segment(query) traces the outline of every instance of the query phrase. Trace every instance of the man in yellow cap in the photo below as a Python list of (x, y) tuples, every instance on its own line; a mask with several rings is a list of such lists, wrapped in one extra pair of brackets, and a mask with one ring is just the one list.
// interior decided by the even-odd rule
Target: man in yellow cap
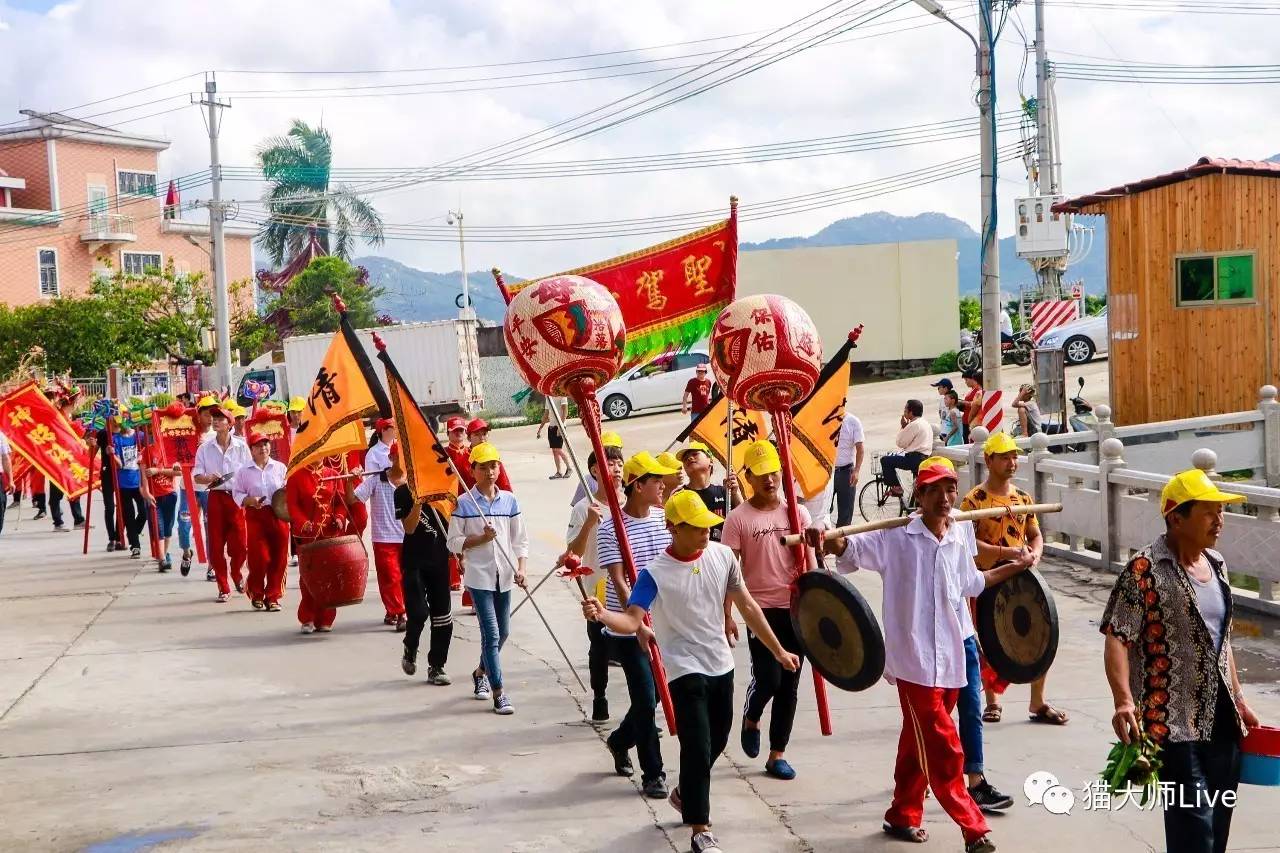
[(1160, 504), (1167, 531), (1133, 557), (1118, 576), (1099, 627), (1105, 635), (1104, 663), (1114, 702), (1113, 728), (1122, 741), (1128, 744), (1144, 734), (1160, 745), (1162, 799), (1167, 847), (1171, 851), (1226, 851), (1240, 773), (1239, 739), (1260, 722), (1243, 695), (1231, 646), (1233, 606), (1227, 568), (1221, 554), (1213, 549), (1224, 527), (1224, 505), (1245, 502), (1243, 496), (1222, 491), (1202, 470), (1192, 469), (1175, 475), (1163, 489)]
[[(707, 508), (722, 518), (726, 518), (729, 510), (729, 499), (732, 494), (734, 504), (739, 503), (738, 493), (739, 489), (736, 477), (727, 476), (724, 485), (713, 483), (711, 479), (714, 469), (714, 462), (706, 445), (698, 441), (691, 441), (683, 448), (676, 452), (675, 456), (682, 466), (688, 481), (686, 489), (697, 493)], [(717, 526), (711, 529), (711, 539), (717, 542), (721, 541), (722, 527)]]
[[(985, 817), (965, 786), (963, 747), (951, 714), (967, 681), (964, 641), (973, 631), (966, 599), (1027, 569), (1026, 563), (1009, 563), (980, 572), (973, 561), (979, 551), (972, 522), (955, 522), (951, 514), (958, 497), (958, 478), (952, 462), (937, 456), (923, 459), (915, 477), (915, 496), (920, 512), (905, 526), (866, 532), (824, 543), (827, 553), (837, 554), (837, 570), (844, 574), (864, 568), (882, 576), (885, 679), (898, 688), (903, 721), (894, 773), (895, 791), (882, 828), (887, 835), (920, 844), (929, 838), (922, 826), (924, 798), (927, 788), (962, 831), (966, 853), (991, 853), (994, 849)], [(822, 542), (821, 532), (813, 527), (805, 532), (809, 544), (816, 547)]]
[[(761, 439), (748, 445), (744, 455), (745, 475), (752, 497), (728, 513), (721, 540), (739, 558), (748, 591), (763, 610), (764, 616), (785, 649), (802, 655), (803, 650), (793, 628), (790, 616), (791, 587), (797, 573), (794, 553), (779, 543), (779, 536), (791, 532), (789, 509), (783, 493), (781, 461), (777, 449), (770, 441)], [(766, 708), (772, 702), (766, 774), (783, 781), (794, 779), (796, 772), (784, 756), (791, 735), (798, 698), (799, 667), (791, 671), (781, 666), (760, 637), (748, 632), (752, 679), (748, 687), (740, 735), (742, 749), (747, 756), (755, 759), (760, 753), (760, 722)], [(737, 628), (730, 608), (725, 608), (725, 631), (736, 640)], [(802, 529), (808, 527), (812, 519), (804, 505), (798, 507)]]
[[(667, 548), (671, 539), (663, 513), (663, 479), (675, 470), (663, 465), (648, 452), (634, 454), (624, 465), (622, 479), (625, 500), (620, 519), (605, 518), (598, 527), (597, 544), (599, 560), (610, 581), (607, 585), (605, 607), (612, 613), (625, 613), (631, 592), (624, 569), (623, 559), (615, 524), (620, 523), (625, 531), (636, 573), (643, 570)], [(636, 749), (642, 775), (642, 791), (650, 798), (663, 799), (668, 794), (655, 721), (656, 691), (649, 656), (635, 633), (613, 631), (606, 626), (605, 634), (611, 637), (612, 658), (620, 663), (627, 681), (630, 706), (620, 725), (607, 737), (606, 744), (614, 760), (615, 773), (629, 778), (634, 772), (629, 753), (632, 748)], [(649, 634), (648, 628), (641, 627), (639, 632)]]
[(492, 444), (481, 442), (471, 448), (470, 461), (476, 484), (462, 495), (449, 521), (447, 545), (449, 552), (465, 554), (464, 583), (471, 595), (481, 634), (481, 664), (472, 672), (474, 697), (478, 700), (492, 700), (494, 712), (500, 715), (514, 714), (514, 706), (505, 690), (499, 655), (509, 633), (510, 598), (513, 584), (524, 588), (529, 542), (519, 505), (513, 493), (499, 488), (500, 454)]
[[(965, 772), (970, 793), (983, 811), (1003, 810), (1012, 806), (1013, 799), (995, 788), (985, 777), (983, 741), (983, 724), (1000, 722), (1002, 710), (997, 698), (1008, 685), (982, 659), (975, 630), (964, 638), (967, 682), (957, 702), (960, 735), (965, 755)], [(1017, 563), (1032, 567), (1038, 564), (1043, 550), (1043, 539), (1035, 515), (1009, 515), (974, 521), (978, 552), (975, 562), (980, 570), (986, 570), (1003, 563)], [(1008, 434), (997, 431), (983, 446), (987, 475), (986, 480), (969, 491), (960, 503), (961, 511), (994, 508), (1011, 508), (1035, 503), (1030, 495), (1013, 485), (1012, 480), (1018, 469), (1018, 446)], [(1066, 725), (1067, 715), (1044, 700), (1045, 675), (1032, 682), (1029, 712), (1032, 722)], [(986, 705), (983, 709), (981, 696), (985, 689)], [(973, 612), (972, 599), (967, 606)]]
[[(590, 493), (594, 495), (598, 487), (594, 477), (587, 475), (587, 488), (584, 488), (580, 481), (577, 485), (570, 506), (577, 504)], [(603, 431), (601, 435), (601, 444), (605, 449), (614, 448), (620, 453), (623, 449), (623, 441), (618, 433), (611, 431)]]
[(639, 572), (624, 613), (609, 612), (594, 598), (583, 602), (584, 615), (621, 634), (640, 630), (646, 612), (652, 612), (655, 634), (661, 642), (681, 748), (680, 778), (668, 799), (692, 830), (691, 847), (694, 853), (710, 853), (721, 850), (710, 830), (710, 773), (715, 760), (725, 750), (733, 720), (734, 661), (731, 648), (723, 629), (723, 605), (728, 600), (738, 607), (749, 627), (760, 637), (782, 667), (793, 672), (799, 668), (799, 657), (783, 648), (761, 610), (747, 590), (737, 561), (728, 547), (710, 541), (710, 532), (724, 520), (708, 509), (695, 491), (682, 490), (667, 501), (664, 516), (672, 544)]
[(291, 429), (296, 432), (301, 423), (301, 414), (305, 408), (306, 404), (305, 398), (301, 396), (292, 396), (289, 401), (287, 411), (288, 422)]

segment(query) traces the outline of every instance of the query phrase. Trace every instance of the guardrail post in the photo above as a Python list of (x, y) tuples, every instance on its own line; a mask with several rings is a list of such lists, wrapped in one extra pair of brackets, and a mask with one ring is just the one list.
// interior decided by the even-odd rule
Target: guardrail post
[(983, 450), (983, 446), (990, 436), (989, 432), (985, 427), (979, 426), (972, 429), (970, 433), (970, 443), (968, 447), (969, 459), (968, 465), (971, 473), (971, 487), (976, 487), (985, 481), (985, 460)]
[(1112, 471), (1127, 466), (1122, 457), (1124, 445), (1118, 438), (1110, 437), (1101, 442), (1099, 446), (1099, 460), (1100, 530), (1099, 546), (1102, 566), (1106, 570), (1114, 570), (1114, 564), (1121, 552), (1121, 544), (1118, 536), (1119, 504), (1124, 488), (1110, 484), (1109, 476)]
[(1116, 434), (1115, 429), (1115, 425), (1112, 420), (1112, 408), (1104, 403), (1095, 407), (1094, 412), (1097, 419), (1096, 431), (1099, 443), (1109, 438), (1114, 438)]
[(1275, 385), (1265, 385), (1260, 390), (1259, 408), (1263, 415), (1265, 480), (1268, 487), (1280, 487), (1280, 404), (1277, 400), (1278, 391)]
[(1221, 476), (1216, 470), (1217, 456), (1215, 451), (1205, 448), (1195, 451), (1192, 455), (1192, 463), (1194, 467), (1200, 469), (1212, 480), (1220, 480)]
[[(1039, 463), (1044, 459), (1052, 455), (1048, 450), (1048, 436), (1043, 433), (1036, 433), (1030, 438), (1031, 450), (1027, 457), (1027, 464), (1029, 468), (1029, 478), (1030, 493), (1035, 503), (1047, 503), (1046, 492), (1044, 485), (1045, 475), (1038, 470)], [(1049, 532), (1045, 527), (1046, 522), (1050, 520), (1047, 516), (1041, 519), (1042, 536), (1048, 541)]]

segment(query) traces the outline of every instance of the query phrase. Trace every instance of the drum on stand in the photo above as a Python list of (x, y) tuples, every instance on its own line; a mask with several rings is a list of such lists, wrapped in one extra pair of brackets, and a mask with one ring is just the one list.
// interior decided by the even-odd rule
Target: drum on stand
[(368, 577), (368, 555), (360, 538), (352, 535), (305, 542), (298, 549), (300, 581), (318, 608), (333, 608), (356, 604), (363, 600)]

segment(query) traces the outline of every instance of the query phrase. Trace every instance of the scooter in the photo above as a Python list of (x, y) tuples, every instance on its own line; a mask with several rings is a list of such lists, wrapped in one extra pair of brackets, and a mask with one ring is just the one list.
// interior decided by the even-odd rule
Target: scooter
[[(1065, 418), (1065, 424), (1047, 424), (1044, 430), (1047, 434), (1063, 434), (1071, 432), (1086, 432), (1093, 431), (1097, 425), (1097, 418), (1095, 414), (1093, 405), (1082, 397), (1085, 381), (1084, 377), (1078, 377), (1078, 390), (1076, 395), (1069, 400), (1075, 413)], [(1087, 448), (1087, 444), (1075, 444), (1073, 445), (1062, 445), (1051, 447), (1051, 451), (1055, 453), (1072, 452), (1084, 452)]]
[[(1014, 336), (1012, 341), (1002, 342), (1001, 349), (1002, 363), (1026, 366), (1032, 362), (1033, 348), (1029, 332), (1023, 331)], [(980, 330), (973, 334), (972, 343), (957, 354), (957, 366), (961, 371), (980, 370), (982, 366), (982, 336)]]

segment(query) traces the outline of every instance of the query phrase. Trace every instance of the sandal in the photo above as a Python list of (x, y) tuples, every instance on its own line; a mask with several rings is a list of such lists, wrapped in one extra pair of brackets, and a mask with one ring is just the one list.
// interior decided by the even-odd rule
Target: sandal
[(1048, 704), (1046, 704), (1029, 716), (1030, 722), (1061, 726), (1067, 724), (1069, 720), (1068, 715)]
[(928, 839), (928, 832), (924, 829), (920, 827), (909, 827), (895, 826), (887, 822), (882, 824), (882, 829), (884, 833), (896, 839), (913, 843), (925, 843)]
[(984, 723), (999, 723), (1002, 718), (1002, 706), (997, 703), (993, 703), (986, 706), (983, 712), (982, 719)]

